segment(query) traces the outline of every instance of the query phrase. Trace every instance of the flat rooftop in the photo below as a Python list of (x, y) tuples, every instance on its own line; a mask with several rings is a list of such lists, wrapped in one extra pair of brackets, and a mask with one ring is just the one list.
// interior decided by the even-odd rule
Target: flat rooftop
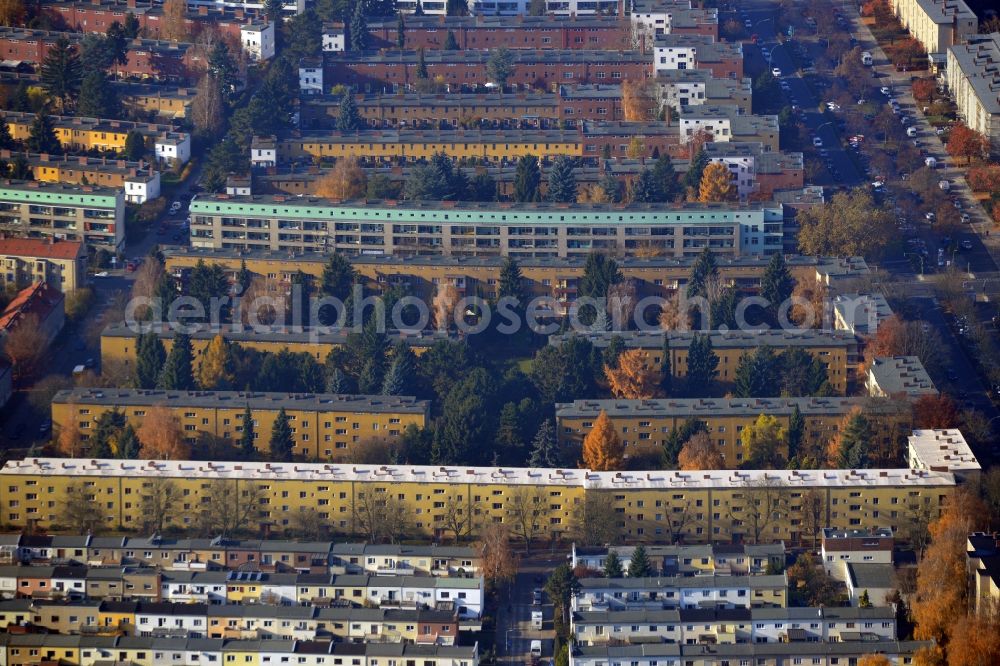
[[(742, 348), (762, 346), (768, 346), (776, 348), (795, 347), (818, 347), (822, 346), (839, 347), (855, 346), (859, 343), (853, 333), (844, 331), (813, 329), (793, 330), (771, 329), (754, 331), (708, 331), (713, 348)], [(659, 350), (663, 347), (664, 333), (656, 332), (626, 331), (622, 332), (597, 332), (566, 335), (554, 335), (549, 337), (549, 344), (554, 345), (560, 344), (570, 337), (578, 336), (588, 340), (596, 347), (601, 348), (607, 347), (615, 337), (619, 337), (628, 348), (654, 349)], [(699, 331), (671, 331), (668, 335), (670, 348), (687, 348)]]
[(949, 50), (966, 80), (973, 89), (978, 100), (987, 114), (1000, 114), (1000, 31), (990, 34), (971, 37), (967, 43), (954, 45)]
[[(332, 329), (305, 327), (299, 329), (289, 326), (271, 326), (247, 327), (236, 330), (227, 325), (216, 327), (206, 324), (185, 324), (186, 332), (192, 340), (210, 340), (220, 334), (229, 341), (242, 343), (257, 342), (269, 342), (293, 344), (345, 344), (350, 333), (359, 332), (349, 328), (341, 329)], [(448, 332), (440, 331), (400, 331), (390, 330), (385, 333), (391, 342), (402, 341), (413, 346), (429, 346), (440, 340), (452, 339)], [(108, 325), (101, 333), (102, 338), (122, 338), (133, 339), (139, 336), (140, 332), (123, 323)], [(164, 325), (153, 330), (163, 339), (173, 339), (177, 333), (171, 325)]]
[(114, 207), (117, 198), (123, 196), (123, 190), (86, 185), (77, 185), (32, 181), (23, 181), (4, 179), (0, 181), (0, 198), (7, 201), (74, 204), (96, 206), (109, 206)]
[(878, 386), (888, 395), (904, 394), (909, 396), (924, 395), (938, 395), (937, 389), (918, 357), (914, 356), (896, 356), (892, 357), (877, 357), (873, 359), (869, 369), (870, 376)]
[(926, 429), (924, 430), (914, 430), (908, 438), (908, 454), (909, 464), (916, 469), (957, 472), (980, 472), (982, 467), (959, 429)]
[(579, 400), (569, 403), (559, 403), (555, 405), (557, 418), (596, 418), (603, 410), (611, 418), (685, 418), (689, 416), (700, 416), (754, 415), (764, 413), (771, 415), (790, 415), (796, 407), (804, 416), (815, 415), (843, 414), (861, 406), (874, 410), (880, 408), (889, 413), (899, 410), (886, 400), (880, 402), (862, 397), (782, 397), (778, 398), (717, 398), (713, 399), (679, 398), (651, 399), (647, 400), (601, 399)]
[(365, 465), (133, 460), (103, 459), (28, 458), (21, 460), (8, 460), (0, 470), (0, 475), (8, 476), (144, 478), (292, 480), (336, 483), (367, 482), (386, 483), (512, 485), (528, 486), (557, 485), (595, 490), (648, 489), (695, 490), (742, 487), (756, 483), (780, 483), (789, 487), (810, 488), (873, 487), (877, 486), (950, 487), (955, 485), (955, 475), (945, 472), (903, 469), (836, 470), (736, 470), (597, 472), (580, 469)]
[(116, 407), (163, 406), (171, 408), (188, 407), (243, 410), (248, 407), (252, 410), (269, 410), (328, 411), (425, 414), (429, 408), (429, 401), (403, 396), (324, 394), (301, 394), (225, 391), (176, 391), (104, 388), (98, 389), (81, 388), (58, 391), (52, 398), (52, 404), (85, 405), (104, 405)]

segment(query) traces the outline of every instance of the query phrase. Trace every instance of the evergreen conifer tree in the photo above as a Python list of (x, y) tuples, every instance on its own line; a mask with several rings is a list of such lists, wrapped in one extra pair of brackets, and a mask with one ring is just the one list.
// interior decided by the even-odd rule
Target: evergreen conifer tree
[(244, 460), (253, 460), (257, 454), (255, 443), (255, 437), (253, 417), (249, 406), (247, 406), (242, 417), (242, 427), (240, 439), (239, 449), (241, 456)]
[(163, 345), (158, 335), (153, 331), (141, 334), (138, 338), (136, 346), (135, 382), (138, 388), (147, 389), (155, 388), (166, 361), (166, 353)]
[(294, 445), (293, 435), (289, 420), (284, 408), (281, 408), (273, 424), (269, 443), (270, 459), (276, 462), (289, 462), (293, 459)]
[(187, 334), (177, 332), (172, 346), (157, 382), (157, 388), (165, 390), (191, 390), (195, 388), (195, 384), (192, 369), (193, 356), (190, 338)]
[(547, 197), (549, 201), (567, 203), (576, 201), (577, 195), (577, 185), (574, 173), (575, 161), (567, 156), (560, 156), (555, 159), (549, 172)]
[(615, 578), (620, 578), (624, 577), (624, 573), (621, 561), (616, 551), (609, 549), (608, 554), (605, 559), (604, 572), (605, 577), (610, 579)]
[(640, 544), (634, 550), (631, 557), (628, 569), (628, 576), (632, 578), (642, 578), (649, 577), (654, 575), (654, 570), (644, 546)]

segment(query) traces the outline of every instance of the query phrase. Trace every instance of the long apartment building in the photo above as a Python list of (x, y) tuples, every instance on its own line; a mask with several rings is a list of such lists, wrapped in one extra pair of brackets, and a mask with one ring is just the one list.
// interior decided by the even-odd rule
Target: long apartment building
[(580, 590), (572, 599), (573, 611), (681, 608), (689, 609), (706, 608), (783, 608), (787, 606), (788, 581), (786, 574), (774, 575), (763, 574), (754, 576), (726, 575), (677, 576), (602, 578), (583, 578), (579, 580)]
[[(691, 543), (745, 541), (797, 543), (812, 539), (803, 494), (817, 497), (821, 508), (818, 525), (844, 529), (867, 529), (902, 524), (916, 515), (935, 517), (956, 483), (952, 472), (903, 469), (739, 471), (649, 471), (595, 472), (584, 469), (536, 469), (179, 461), (60, 459), (33, 458), (8, 461), (0, 471), (0, 510), (4, 523), (15, 529), (45, 529), (58, 523), (68, 487), (100, 497), (107, 528), (138, 529), (147, 521), (138, 500), (152, 479), (168, 480), (183, 496), (165, 515), (165, 527), (189, 529), (198, 522), (202, 499), (223, 488), (257, 500), (260, 511), (249, 512), (247, 528), (255, 532), (266, 524), (285, 530), (290, 515), (301, 508), (317, 510), (318, 518), (340, 533), (358, 533), (363, 525), (359, 514), (368, 501), (390, 494), (407, 509), (408, 522), (399, 531), (417, 537), (440, 535), (449, 531), (447, 504), (466, 503), (463, 514), (473, 527), (495, 521), (509, 525), (515, 533), (525, 510), (530, 511), (531, 537), (561, 539), (571, 533), (578, 508), (587, 498), (605, 498), (616, 512), (621, 538), (634, 542), (680, 540)], [(746, 525), (757, 510), (754, 498), (765, 489), (771, 489), (784, 499), (756, 536)]]
[(109, 663), (125, 663), (143, 666), (185, 666), (192, 663), (245, 664), (270, 664), (293, 663), (305, 666), (334, 666), (347, 663), (357, 666), (387, 666), (391, 664), (420, 664), (424, 666), (479, 666), (478, 645), (468, 647), (379, 643), (357, 644), (322, 641), (268, 640), (187, 639), (140, 637), (65, 636), (52, 634), (2, 634), (0, 638), (0, 651), (9, 666), (26, 666), (57, 661), (78, 666), (105, 666)]
[[(189, 43), (140, 39), (134, 39), (128, 45), (127, 63), (117, 66), (117, 72), (122, 76), (140, 79), (153, 79), (164, 81), (189, 82), (193, 79), (198, 66), (196, 50)], [(17, 60), (39, 66), (44, 60), (52, 46), (61, 38), (66, 38), (73, 44), (77, 44), (83, 40), (83, 33), (34, 30), (12, 27), (0, 27), (0, 54), (7, 60)]]
[[(584, 439), (601, 413), (605, 412), (620, 435), (626, 454), (649, 446), (662, 447), (673, 429), (681, 427), (689, 418), (703, 422), (713, 442), (717, 444), (728, 467), (736, 467), (750, 457), (741, 440), (742, 431), (751, 426), (761, 414), (775, 417), (786, 430), (796, 409), (804, 420), (804, 444), (825, 445), (835, 436), (841, 421), (854, 410), (862, 408), (877, 412), (881, 418), (898, 420), (903, 428), (911, 422), (908, 403), (865, 398), (833, 397), (828, 398), (721, 398), (717, 399), (581, 400), (556, 405), (557, 430), (560, 443), (571, 450), (579, 450)], [(787, 450), (779, 452), (787, 457)]]
[(181, 603), (174, 602), (81, 600), (68, 603), (34, 598), (0, 601), (0, 626), (31, 624), (57, 634), (99, 636), (127, 636), (253, 640), (329, 641), (350, 643), (389, 642), (440, 645), (454, 645), (459, 634), (460, 620), (454, 611), (417, 608), (377, 608), (296, 606)]
[[(431, 300), (439, 283), (450, 282), (460, 296), (478, 294), (488, 298), (495, 298), (503, 259), (499, 257), (411, 256), (349, 256), (352, 265), (363, 281), (368, 292), (380, 293), (395, 285), (416, 296)], [(289, 283), (298, 270), (318, 280), (329, 260), (328, 256), (318, 253), (289, 255), (281, 252), (202, 248), (169, 248), (164, 250), (167, 272), (181, 276), (199, 263), (220, 265), (232, 280), (243, 266), (254, 275)], [(518, 258), (524, 293), (530, 297), (552, 297), (566, 307), (577, 295), (586, 257), (562, 258)], [(624, 278), (633, 282), (640, 298), (647, 296), (670, 297), (687, 284), (695, 258), (689, 257), (657, 257), (647, 258), (625, 257), (617, 261)], [(795, 280), (811, 284), (817, 282), (830, 287), (862, 277), (869, 272), (862, 258), (843, 259), (791, 255), (786, 258), (786, 264)], [(749, 255), (734, 257), (720, 255), (715, 259), (722, 281), (743, 293), (759, 293), (761, 278), (770, 257)], [(418, 354), (422, 348), (419, 337), (411, 343)]]
[(650, 42), (662, 35), (677, 34), (693, 34), (708, 35), (719, 40), (718, 8), (693, 8), (691, 0), (631, 0), (629, 15), (634, 36), (642, 38)]
[(705, 248), (727, 255), (764, 255), (781, 250), (784, 236), (784, 218), (782, 206), (725, 204), (633, 205), (556, 203), (512, 204), (456, 202), (337, 202), (316, 198), (287, 198), (283, 196), (241, 196), (216, 195), (195, 198), (190, 204), (192, 247), (295, 252), (338, 252), (355, 255), (429, 255), (544, 257), (583, 256), (594, 251), (626, 256), (651, 252), (672, 257), (695, 256)]
[(657, 71), (654, 83), (659, 89), (663, 105), (679, 109), (683, 107), (702, 104), (717, 105), (732, 105), (739, 109), (741, 113), (748, 114), (752, 111), (752, 84), (749, 78), (734, 79), (717, 77), (708, 69), (687, 69), (671, 68)]
[(947, 51), (946, 71), (947, 83), (959, 113), (968, 127), (986, 136), (994, 150), (1000, 150), (1000, 32), (987, 35), (970, 36), (966, 43), (953, 45)]
[(57, 183), (40, 183), (36, 181), (16, 181), (7, 179), (0, 182), (0, 230), (9, 234), (27, 238), (78, 241), (92, 247), (117, 251), (123, 246), (125, 238), (124, 217), (125, 203), (124, 190), (86, 186), (74, 186)]
[(80, 156), (62, 156), (43, 154), (22, 153), (1, 149), (0, 158), (9, 161), (17, 154), (24, 156), (32, 172), (33, 179), (38, 181), (79, 185), (94, 185), (106, 188), (124, 189), (126, 202), (140, 204), (160, 196), (160, 173), (152, 165), (141, 160), (137, 162)]
[[(286, 350), (295, 353), (308, 353), (322, 364), (332, 350), (343, 348), (351, 330), (331, 330), (308, 327), (297, 329), (282, 326), (250, 327), (234, 330), (229, 326), (222, 326), (217, 330), (205, 325), (191, 325), (188, 331), (195, 363), (199, 362), (213, 338), (221, 334), (223, 338), (244, 348), (269, 353), (276, 353)], [(107, 366), (118, 364), (128, 368), (134, 365), (139, 334), (134, 328), (124, 324), (112, 324), (101, 332), (101, 363)], [(441, 331), (398, 331), (388, 330), (387, 335), (389, 343), (404, 342), (419, 356), (440, 340), (449, 339), (448, 333)], [(172, 348), (176, 330), (169, 325), (155, 329), (166, 351)]]
[(32, 283), (43, 282), (64, 293), (70, 292), (85, 286), (85, 271), (87, 255), (84, 245), (80, 242), (58, 240), (54, 237), (43, 239), (15, 238), (0, 238), (0, 282), (6, 287), (21, 288)]
[(285, 410), (292, 427), (294, 439), (294, 454), (310, 460), (332, 460), (355, 453), (372, 442), (399, 438), (408, 426), (425, 427), (428, 418), (429, 402), (403, 396), (374, 396), (323, 394), (248, 393), (228, 391), (174, 391), (119, 389), (72, 389), (58, 392), (52, 399), (52, 422), (56, 428), (78, 427), (84, 438), (88, 437), (100, 415), (118, 409), (138, 429), (149, 410), (160, 407), (166, 408), (179, 423), (186, 439), (193, 444), (201, 434), (211, 435), (236, 444), (242, 436), (244, 412), (249, 408), (254, 422), (254, 439), (259, 450), (264, 451), (274, 423), (281, 409)]
[[(417, 71), (422, 58), (430, 80), (441, 79), (457, 91), (463, 87), (479, 87), (490, 83), (486, 68), (490, 55), (487, 50), (437, 50), (421, 52), (407, 48), (403, 50), (325, 53), (324, 80), (339, 82), (364, 92), (394, 91), (418, 83)], [(653, 75), (652, 55), (633, 50), (541, 49), (512, 49), (513, 69), (508, 85), (526, 89), (556, 85), (588, 83), (619, 83), (623, 80), (643, 80)]]
[(430, 576), (466, 575), (478, 572), (481, 567), (480, 556), (473, 548), (457, 546), (381, 544), (328, 541), (307, 541), (272, 539), (242, 539), (219, 536), (211, 538), (178, 538), (155, 534), (149, 537), (108, 537), (85, 535), (7, 534), (0, 546), (0, 562), (39, 565), (95, 565), (105, 567), (137, 566), (180, 571), (243, 570), (249, 568), (268, 573), (313, 573)]
[[(743, 331), (708, 331), (714, 352), (718, 357), (719, 382), (725, 386), (732, 386), (742, 356), (761, 347), (769, 347), (776, 353), (792, 348), (803, 349), (826, 366), (830, 386), (839, 395), (845, 395), (849, 384), (854, 378), (859, 360), (859, 343), (854, 334), (844, 331), (811, 329), (807, 330), (774, 329)], [(616, 336), (624, 343), (626, 349), (639, 349), (645, 352), (647, 365), (654, 369), (662, 367), (664, 346), (668, 349), (671, 372), (674, 378), (681, 379), (687, 376), (688, 351), (696, 331), (675, 331), (668, 334), (624, 331), (619, 333), (607, 332), (581, 333), (582, 337), (598, 348), (606, 348)], [(560, 345), (569, 336), (550, 336), (549, 344)]]
[[(460, 50), (505, 48), (514, 49), (532, 49), (587, 50), (605, 49), (616, 50), (632, 47), (630, 23), (616, 16), (575, 16), (564, 18), (520, 15), (513, 20), (489, 13), (465, 17), (453, 16), (407, 16), (404, 22), (405, 46), (411, 49), (444, 50), (449, 30), (453, 35)], [(377, 19), (368, 22), (372, 48), (397, 48), (397, 20), (393, 18)]]
[(862, 641), (893, 641), (897, 639), (897, 623), (894, 609), (887, 607), (858, 608), (849, 607), (799, 608), (793, 607), (699, 608), (643, 608), (632, 610), (594, 610), (574, 612), (572, 616), (572, 635), (579, 646), (632, 645), (663, 643), (685, 645), (704, 643), (728, 645), (739, 644)]
[(872, 654), (884, 655), (892, 666), (904, 666), (913, 663), (913, 653), (933, 646), (929, 641), (874, 640), (870, 641), (801, 642), (754, 644), (691, 645), (671, 644), (633, 645), (620, 647), (602, 646), (580, 647), (570, 651), (569, 666), (601, 666), (627, 663), (631, 666), (732, 666), (736, 664), (760, 664), (767, 665), (808, 664), (812, 666), (841, 666), (858, 663), (862, 657)]
[(960, 44), (978, 32), (978, 20), (976, 15), (963, 0), (890, 0), (890, 5), (902, 24), (922, 45), (929, 54), (943, 54), (953, 45)]
[[(802, 153), (766, 151), (761, 143), (711, 142), (705, 148), (712, 161), (724, 164), (730, 169), (732, 185), (741, 198), (759, 197), (763, 200), (777, 199), (787, 193), (791, 196), (809, 193), (803, 189), (805, 179)], [(315, 165), (294, 164), (256, 173), (251, 177), (230, 177), (226, 190), (230, 195), (267, 194), (310, 195), (315, 194), (319, 180), (330, 171)], [(603, 162), (598, 166), (578, 165), (573, 173), (579, 190), (598, 184), (609, 175), (626, 187), (651, 165), (648, 160), (626, 158)], [(516, 165), (509, 163), (492, 163), (470, 167), (459, 167), (470, 179), (483, 172), (493, 178), (501, 198), (510, 200), (515, 195)], [(369, 178), (376, 175), (385, 176), (400, 192), (413, 173), (415, 165), (405, 164), (392, 166), (381, 165), (365, 167)], [(548, 191), (547, 174), (552, 165), (542, 162), (540, 189), (543, 199)], [(690, 161), (685, 158), (672, 160), (677, 173), (687, 172)]]
[[(147, 145), (152, 147), (157, 160), (170, 164), (185, 164), (191, 157), (191, 139), (189, 133), (177, 131), (172, 125), (70, 116), (51, 116), (56, 136), (63, 147), (67, 149), (86, 151), (91, 150), (120, 151), (124, 149), (129, 132), (137, 132), (142, 135)], [(28, 140), (35, 115), (31, 113), (10, 111), (3, 111), (3, 118), (13, 139), (17, 141)]]

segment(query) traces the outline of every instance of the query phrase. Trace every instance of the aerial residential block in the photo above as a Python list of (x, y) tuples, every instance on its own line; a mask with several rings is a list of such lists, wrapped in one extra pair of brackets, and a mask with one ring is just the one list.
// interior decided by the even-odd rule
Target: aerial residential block
[(0, 184), (0, 230), (26, 238), (51, 238), (82, 242), (89, 246), (115, 251), (121, 248), (125, 239), (124, 219), (125, 199), (123, 190), (27, 181), (2, 180)]

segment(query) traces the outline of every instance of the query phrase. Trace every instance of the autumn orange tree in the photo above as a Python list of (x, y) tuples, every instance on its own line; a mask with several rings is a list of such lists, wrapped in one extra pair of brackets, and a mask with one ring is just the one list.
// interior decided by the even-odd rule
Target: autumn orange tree
[(159, 35), (161, 39), (179, 41), (187, 41), (190, 35), (186, 21), (187, 9), (187, 4), (186, 0), (165, 0), (162, 7), (162, 20)]
[(713, 443), (709, 434), (705, 432), (699, 432), (692, 436), (683, 446), (678, 456), (678, 465), (681, 470), (712, 470), (725, 468), (724, 458), (718, 447)]
[[(59, 428), (56, 440), (56, 448), (61, 455), (72, 458), (79, 457), (84, 449), (80, 430), (75, 418), (71, 418)], [(74, 415), (78, 413), (75, 405), (69, 404), (67, 414)]]
[(621, 441), (606, 412), (602, 409), (591, 430), (584, 439), (582, 451), (584, 466), (589, 469), (596, 471), (611, 471), (621, 469), (624, 458), (624, 453)]
[(947, 394), (930, 394), (922, 396), (913, 403), (913, 424), (915, 428), (924, 429), (940, 429), (953, 428), (959, 425), (960, 420), (957, 405)]
[(148, 409), (137, 432), (140, 443), (139, 457), (143, 459), (164, 460), (182, 460), (190, 457), (190, 448), (184, 440), (181, 429), (168, 408), (158, 405)]
[(14, 27), (22, 25), (26, 16), (26, 9), (22, 0), (0, 0), (0, 25)]
[(45, 347), (39, 337), (40, 320), (36, 314), (29, 314), (21, 319), (6, 337), (2, 339), (2, 346), (3, 352), (13, 368), (13, 375), (15, 379), (22, 380), (31, 377), (34, 373), (45, 352)]
[(363, 198), (366, 192), (367, 184), (367, 178), (356, 158), (341, 158), (329, 172), (316, 181), (315, 192), (317, 196), (341, 200), (346, 200)]
[(972, 159), (984, 157), (988, 152), (989, 146), (988, 140), (982, 134), (971, 129), (961, 122), (955, 125), (949, 134), (946, 149), (949, 155), (957, 158), (962, 157), (966, 158), (967, 163), (971, 163)]
[(886, 656), (882, 654), (865, 654), (857, 661), (857, 666), (892, 666), (892, 664)]
[(617, 397), (625, 399), (649, 399), (656, 395), (658, 380), (658, 373), (648, 366), (646, 353), (639, 349), (630, 349), (622, 353), (619, 357), (616, 366), (604, 365), (604, 372), (612, 392)]
[(435, 327), (440, 330), (447, 330), (451, 327), (455, 309), (459, 299), (459, 295), (457, 289), (452, 282), (446, 280), (439, 283), (436, 290), (433, 300), (434, 322)]
[(928, 103), (933, 101), (936, 91), (936, 84), (934, 79), (918, 79), (912, 83), (912, 96), (918, 101)]
[(981, 166), (971, 167), (966, 174), (966, 179), (969, 185), (974, 191), (983, 192), (1000, 192), (1000, 164), (994, 163)]
[(714, 162), (707, 165), (704, 169), (699, 188), (699, 198), (701, 202), (720, 202), (732, 199), (737, 192), (732, 185), (732, 174), (724, 163)]
[(231, 347), (221, 334), (217, 334), (209, 343), (198, 367), (198, 385), (205, 390), (223, 390), (231, 388), (234, 378), (233, 361)]
[(650, 91), (650, 84), (644, 80), (624, 80), (622, 84), (621, 101), (625, 121), (649, 121), (653, 119), (655, 111), (654, 107), (655, 101)]
[(1000, 664), (1000, 622), (996, 614), (976, 615), (971, 614), (957, 620), (951, 627), (951, 636), (947, 651), (947, 666), (974, 666)]
[(967, 611), (966, 544), (968, 536), (988, 512), (982, 501), (968, 488), (958, 486), (946, 500), (940, 516), (929, 525), (931, 540), (917, 568), (916, 593), (911, 612), (915, 623), (915, 637), (920, 640), (934, 640), (944, 655), (949, 656), (948, 664), (952, 663), (949, 653), (956, 624), (963, 619)]

